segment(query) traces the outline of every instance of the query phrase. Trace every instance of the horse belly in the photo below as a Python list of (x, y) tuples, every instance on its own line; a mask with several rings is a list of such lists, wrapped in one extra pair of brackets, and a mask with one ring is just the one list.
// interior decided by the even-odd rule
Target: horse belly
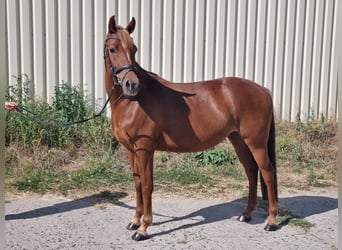
[(160, 140), (158, 144), (158, 150), (177, 152), (193, 152), (202, 151), (207, 149), (213, 147), (222, 141), (228, 136), (231, 131), (230, 127), (226, 125), (218, 126), (217, 122), (214, 127), (212, 124), (205, 124), (206, 126), (201, 125), (194, 126), (190, 129), (181, 128), (177, 129), (172, 132), (168, 132), (164, 131)]

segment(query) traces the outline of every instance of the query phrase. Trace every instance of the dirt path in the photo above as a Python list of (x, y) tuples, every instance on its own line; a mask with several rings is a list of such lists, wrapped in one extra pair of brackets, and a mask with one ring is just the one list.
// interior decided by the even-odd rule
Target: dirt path
[(135, 242), (129, 238), (133, 233), (124, 228), (134, 214), (134, 201), (120, 202), (127, 193), (116, 193), (118, 198), (110, 203), (97, 200), (97, 195), (87, 196), (80, 199), (69, 199), (49, 196), (37, 197), (23, 197), (19, 199), (14, 199), (6, 203), (6, 249), (131, 249), (277, 249), (337, 249), (338, 203), (336, 189), (323, 194), (305, 193), (290, 195), (280, 195), (279, 204), (287, 208), (294, 214), (302, 217), (316, 225), (307, 231), (299, 227), (285, 224), (277, 232), (264, 232), (263, 227), (266, 213), (261, 208), (256, 211), (251, 222), (247, 224), (239, 222), (235, 219), (245, 207), (246, 200), (232, 200), (228, 201), (216, 199), (208, 200), (198, 200), (179, 197), (173, 198), (156, 197), (153, 201), (154, 223), (149, 229), (150, 239), (142, 242)]

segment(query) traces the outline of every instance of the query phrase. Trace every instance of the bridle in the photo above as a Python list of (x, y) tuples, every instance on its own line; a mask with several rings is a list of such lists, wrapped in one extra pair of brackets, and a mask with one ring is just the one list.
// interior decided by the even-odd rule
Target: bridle
[[(113, 80), (113, 84), (112, 88), (114, 89), (115, 87), (119, 85), (122, 86), (122, 84), (124, 81), (127, 75), (130, 71), (133, 71), (136, 75), (137, 73), (136, 66), (133, 64), (126, 64), (118, 67), (114, 67), (109, 56), (108, 46), (107, 46), (106, 42), (109, 40), (114, 39), (119, 41), (121, 40), (119, 36), (115, 35), (108, 35), (105, 40), (104, 51), (104, 58), (108, 57), (108, 61), (110, 69), (112, 73)], [(118, 74), (124, 70), (127, 70), (123, 76), (121, 79), (118, 75)]]

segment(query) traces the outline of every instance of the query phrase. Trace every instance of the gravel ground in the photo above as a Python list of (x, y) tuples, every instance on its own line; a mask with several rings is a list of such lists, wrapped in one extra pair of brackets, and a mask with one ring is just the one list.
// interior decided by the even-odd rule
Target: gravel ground
[[(133, 232), (125, 229), (134, 213), (134, 201), (122, 202), (118, 199), (111, 202), (98, 200), (95, 195), (88, 196), (78, 199), (71, 199), (50, 196), (32, 197), (23, 197), (10, 200), (6, 204), (6, 249), (142, 249), (286, 249), (337, 249), (338, 206), (337, 191), (333, 190), (328, 193), (321, 194), (313, 193), (299, 193), (291, 195), (280, 195), (279, 203), (281, 207), (286, 207), (294, 214), (302, 217), (315, 224), (311, 229), (305, 230), (297, 226), (284, 224), (277, 232), (265, 232), (263, 228), (265, 219), (265, 211), (260, 208), (254, 212), (252, 221), (246, 224), (237, 221), (237, 217), (245, 207), (246, 200), (227, 200), (213, 199), (201, 200), (178, 197), (166, 198), (156, 196), (153, 200), (154, 222), (149, 229), (150, 239), (142, 242), (135, 242), (130, 238)], [(117, 197), (125, 197), (126, 193), (118, 193)]]

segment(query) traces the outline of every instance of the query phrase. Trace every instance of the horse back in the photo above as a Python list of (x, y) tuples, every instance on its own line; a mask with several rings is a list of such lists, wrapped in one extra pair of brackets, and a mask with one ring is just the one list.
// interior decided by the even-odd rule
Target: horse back
[[(233, 132), (237, 132), (244, 137), (250, 136), (244, 131), (259, 131), (268, 130), (270, 125), (268, 122), (273, 113), (273, 106), (271, 97), (269, 91), (265, 88), (249, 80), (233, 77), (227, 77), (201, 82), (187, 83), (179, 84), (175, 83), (165, 84), (167, 90), (172, 89), (172, 92), (159, 93), (160, 97), (157, 110), (159, 115), (155, 114), (153, 119), (158, 123), (161, 132), (159, 148), (164, 150), (179, 151), (199, 151), (215, 145), (221, 141)], [(252, 130), (246, 127), (254, 127)], [(151, 114), (154, 112), (147, 112)]]

